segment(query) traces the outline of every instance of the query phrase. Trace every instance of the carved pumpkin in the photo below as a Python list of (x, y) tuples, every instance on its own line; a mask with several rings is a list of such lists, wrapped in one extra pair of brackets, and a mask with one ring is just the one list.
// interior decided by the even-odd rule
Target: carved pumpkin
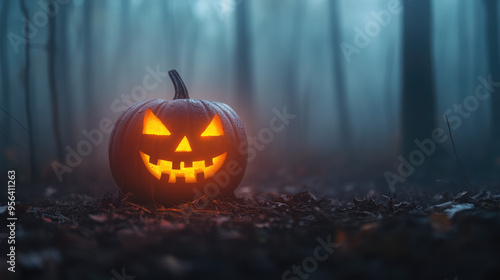
[(186, 88), (177, 71), (173, 70), (168, 72), (175, 88), (174, 100), (170, 101), (158, 99), (142, 102), (132, 106), (120, 116), (111, 135), (109, 150), (110, 167), (114, 178), (119, 187), (126, 192), (131, 192), (141, 197), (164, 202), (178, 202), (191, 200), (203, 194), (219, 193), (223, 195), (231, 194), (241, 181), (246, 167), (247, 160), (246, 137), (241, 120), (235, 112), (227, 105), (219, 102), (190, 99)]

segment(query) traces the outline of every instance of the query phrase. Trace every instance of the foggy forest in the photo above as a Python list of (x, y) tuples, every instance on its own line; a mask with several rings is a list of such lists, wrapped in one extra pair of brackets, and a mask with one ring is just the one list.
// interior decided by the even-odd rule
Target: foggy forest
[[(103, 138), (75, 168), (67, 165), (65, 156), (78, 149), (78, 143), (87, 139), (83, 131), (97, 130), (102, 119), (115, 121), (127, 107), (139, 101), (156, 98), (171, 99), (174, 91), (167, 77), (161, 76), (150, 90), (141, 89), (144, 76), (151, 72), (164, 73), (172, 69), (179, 71), (196, 99), (216, 100), (229, 104), (241, 115), (248, 135), (258, 138), (259, 129), (267, 127), (274, 109), (296, 115), (283, 132), (275, 133), (262, 150), (257, 150), (256, 161), (289, 172), (301, 167), (313, 176), (341, 177), (347, 173), (383, 179), (385, 170), (395, 170), (400, 163), (398, 155), (408, 158), (409, 153), (417, 147), (413, 141), (431, 138), (434, 128), (442, 128), (448, 136), (445, 114), (449, 119), (458, 154), (466, 170), (474, 174), (470, 180), (486, 180), (499, 170), (500, 97), (497, 93), (500, 76), (498, 34), (498, 1), (432, 1), (427, 4), (393, 1), (200, 1), (62, 1), (47, 1), (2, 1), (2, 14), (1, 75), (2, 166), (20, 168), (23, 180), (41, 179), (58, 182), (57, 169), (64, 181), (106, 179), (109, 173), (106, 152), (109, 133), (103, 132)], [(456, 177), (460, 172), (450, 141), (437, 144), (437, 151), (427, 158), (419, 173), (435, 164), (431, 179)], [(409, 17), (403, 19), (404, 5), (416, 5)], [(69, 167), (62, 172), (55, 161)], [(482, 98), (475, 97), (478, 85), (480, 94)]]
[[(35, 236), (71, 260), (74, 253), (51, 238), (56, 223), (69, 235), (73, 229), (64, 228), (70, 219), (87, 230), (78, 233), (81, 239), (106, 240), (99, 232), (108, 230), (118, 245), (124, 239), (114, 238), (118, 223), (144, 233), (138, 239), (165, 235), (144, 225), (157, 222), (168, 229), (165, 251), (179, 263), (189, 263), (181, 272), (163, 264), (147, 273), (133, 265), (135, 254), (158, 260), (143, 249), (160, 243), (135, 247), (113, 246), (114, 258), (100, 245), (81, 254), (107, 256), (115, 262), (94, 265), (98, 278), (63, 261), (55, 270), (23, 264), (26, 275), (40, 268), (49, 279), (110, 279), (123, 266), (143, 280), (163, 269), (179, 278), (205, 275), (196, 258), (206, 265), (217, 251), (225, 263), (206, 267), (216, 275), (229, 267), (238, 267), (218, 277), (234, 279), (245, 271), (256, 278), (261, 271), (279, 276), (316, 246), (316, 231), (333, 233), (337, 243), (355, 241), (339, 255), (313, 279), (331, 279), (332, 274), (346, 280), (349, 268), (366, 267), (366, 279), (452, 279), (457, 275), (469, 275), (463, 279), (492, 279), (473, 270), (479, 264), (459, 265), (468, 254), (444, 250), (434, 256), (453, 255), (456, 261), (440, 270), (432, 266), (412, 275), (420, 256), (410, 253), (398, 277), (390, 278), (386, 263), (368, 264), (350, 256), (381, 256), (399, 246), (355, 251), (354, 247), (378, 242), (361, 243), (387, 219), (408, 219), (423, 227), (401, 233), (401, 237), (422, 241), (412, 233), (440, 232), (423, 241), (461, 232), (448, 208), (463, 202), (458, 211), (474, 208), (478, 217), (491, 210), (498, 219), (481, 225), (486, 237), (477, 238), (487, 243), (469, 256), (476, 260), (500, 260), (499, 253), (487, 250), (499, 244), (492, 234), (498, 235), (500, 196), (491, 194), (500, 179), (500, 5), (498, 0), (151, 0), (2, 0), (0, 6), (0, 160), (2, 174), (15, 169), (18, 198), (29, 202), (18, 210), (32, 218), (23, 224), (28, 230), (48, 233)], [(144, 206), (130, 197), (113, 178), (109, 158), (111, 132), (123, 113), (140, 102), (154, 99), (173, 100), (179, 85), (168, 77), (178, 72), (188, 89), (191, 99), (219, 101), (230, 106), (241, 119), (248, 143), (248, 166), (232, 200), (213, 200), (197, 213), (190, 201), (184, 206)], [(270, 254), (267, 260), (255, 251), (236, 260), (218, 248), (234, 248), (257, 247)], [(411, 243), (407, 252), (425, 251), (426, 256), (435, 252), (420, 243)], [(239, 217), (250, 215), (248, 229), (238, 228)], [(189, 248), (210, 248), (185, 255), (180, 243)], [(195, 225), (213, 234), (201, 240)], [(213, 245), (213, 240), (233, 239), (235, 243)], [(142, 169), (161, 168), (146, 161)], [(470, 239), (452, 236), (449, 243)], [(117, 212), (130, 220), (117, 222)], [(267, 245), (280, 243), (280, 253)], [(40, 197), (51, 201), (46, 203), (32, 202)], [(194, 211), (185, 218), (185, 206)], [(68, 204), (78, 210), (65, 212)], [(71, 195), (68, 203), (61, 195)], [(56, 270), (60, 278), (50, 278)], [(332, 199), (347, 199), (338, 203)]]

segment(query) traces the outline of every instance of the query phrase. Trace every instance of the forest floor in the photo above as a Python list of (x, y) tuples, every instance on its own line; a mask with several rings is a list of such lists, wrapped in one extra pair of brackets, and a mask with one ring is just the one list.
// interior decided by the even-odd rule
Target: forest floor
[[(16, 273), (8, 273), (4, 252), (1, 257), (1, 279), (35, 279), (39, 280), (106, 279), (124, 280), (159, 279), (439, 279), (500, 279), (500, 187), (469, 191), (408, 194), (402, 198), (393, 198), (371, 191), (360, 197), (346, 192), (342, 198), (318, 197), (307, 191), (298, 192), (293, 195), (279, 195), (275, 193), (263, 193), (210, 201), (202, 199), (196, 202), (171, 207), (137, 204), (130, 195), (55, 195), (17, 204), (18, 225), (16, 239)], [(6, 207), (0, 207), (0, 216), (4, 221), (7, 217)], [(2, 252), (8, 251), (6, 243), (1, 243)], [(2, 229), (2, 241), (7, 233)]]

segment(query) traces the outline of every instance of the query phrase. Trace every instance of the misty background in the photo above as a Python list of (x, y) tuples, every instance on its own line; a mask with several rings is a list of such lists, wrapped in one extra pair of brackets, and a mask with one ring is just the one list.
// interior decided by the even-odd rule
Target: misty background
[[(385, 185), (384, 171), (397, 172), (400, 154), (405, 158), (417, 147), (413, 140), (431, 138), (434, 128), (441, 128), (449, 135), (443, 115), (448, 114), (458, 155), (471, 181), (483, 182), (498, 179), (500, 164), (500, 86), (491, 86), (489, 92), (479, 77), (500, 83), (499, 1), (434, 0), (401, 1), (389, 0), (304, 0), (282, 1), (254, 0), (74, 0), (2, 1), (0, 16), (0, 108), (0, 145), (2, 170), (17, 169), (18, 181), (38, 183), (68, 184), (93, 182), (97, 185), (112, 181), (107, 160), (108, 132), (74, 168), (65, 162), (69, 149), (77, 150), (78, 144), (88, 139), (82, 131), (98, 130), (103, 119), (116, 121), (128, 104), (155, 98), (172, 99), (175, 91), (169, 79), (159, 75), (154, 88), (139, 94), (145, 76), (174, 69), (180, 73), (193, 99), (217, 100), (229, 105), (241, 116), (249, 137), (258, 137), (263, 128), (268, 128), (274, 109), (297, 115), (283, 131), (274, 133), (273, 138), (249, 165), (244, 184), (275, 176), (351, 180), (368, 177)], [(463, 171), (456, 160), (451, 143), (449, 139), (436, 147), (411, 179), (416, 180), (445, 179), (461, 183)], [(56, 161), (72, 172), (64, 172), (60, 181), (53, 170)], [(481, 93), (491, 95), (481, 100), (474, 96), (478, 85), (483, 85)], [(455, 104), (475, 109), (458, 113)]]

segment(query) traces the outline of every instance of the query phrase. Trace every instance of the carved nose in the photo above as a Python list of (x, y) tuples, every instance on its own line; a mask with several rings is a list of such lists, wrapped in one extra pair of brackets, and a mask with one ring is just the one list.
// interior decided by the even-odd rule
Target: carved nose
[(176, 149), (175, 152), (191, 152), (192, 150), (190, 146), (189, 142), (186, 135), (184, 137), (179, 144)]

